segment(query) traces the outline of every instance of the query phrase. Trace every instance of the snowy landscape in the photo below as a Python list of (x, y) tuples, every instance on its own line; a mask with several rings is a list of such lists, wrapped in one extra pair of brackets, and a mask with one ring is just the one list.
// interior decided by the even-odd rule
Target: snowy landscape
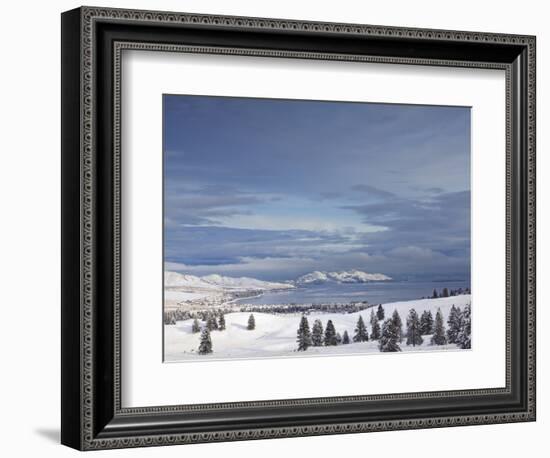
[[(365, 285), (365, 298), (371, 284), (382, 281), (391, 281), (391, 277), (381, 274), (370, 274), (356, 270), (348, 272), (314, 272), (285, 283), (267, 282), (245, 277), (233, 278), (214, 275), (203, 277), (165, 272), (165, 361), (258, 358), (277, 356), (328, 355), (362, 353), (378, 353), (382, 351), (436, 351), (470, 348), (470, 331), (464, 329), (469, 323), (471, 297), (468, 290), (450, 290), (444, 287), (439, 294), (436, 289), (430, 298), (381, 304), (371, 304), (366, 300), (346, 304), (298, 303), (251, 305), (246, 301), (265, 293), (284, 292), (323, 283), (351, 284), (360, 283)], [(435, 325), (438, 318), (441, 323), (438, 331)]]
[(163, 313), (164, 362), (230, 359), (467, 350), (471, 348), (471, 277), (470, 107), (219, 96), (164, 94), (163, 99), (163, 242), (164, 268)]

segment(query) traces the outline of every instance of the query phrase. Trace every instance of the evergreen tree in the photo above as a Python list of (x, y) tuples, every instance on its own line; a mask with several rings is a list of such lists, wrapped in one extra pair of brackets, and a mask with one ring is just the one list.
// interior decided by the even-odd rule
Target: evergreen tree
[(467, 304), (464, 309), (462, 313), (461, 328), (459, 333), (457, 337), (457, 345), (462, 349), (471, 349), (471, 308), (470, 304)]
[(372, 325), (370, 337), (371, 340), (376, 340), (380, 339), (381, 334), (381, 330), (380, 325), (378, 321), (375, 321)]
[(357, 322), (353, 339), (354, 342), (363, 342), (368, 341), (368, 332), (361, 315), (360, 315)]
[(434, 288), (432, 296), (433, 300), (434, 299), (439, 297), (436, 289)]
[(411, 309), (407, 318), (407, 339), (406, 344), (415, 346), (423, 344), (423, 340), (421, 336), (421, 327), (419, 318), (417, 313), (415, 309)]
[(313, 325), (311, 338), (313, 347), (314, 346), (322, 346), (323, 344), (323, 332), (324, 334), (323, 326), (321, 320), (317, 319), (316, 319)]
[(457, 338), (462, 326), (462, 314), (460, 308), (452, 305), (449, 315), (447, 323), (448, 328), (447, 331), (447, 339), (449, 343), (457, 343)]
[(338, 345), (342, 344), (342, 336), (338, 331), (336, 334), (336, 345)]
[(197, 318), (195, 318), (192, 325), (192, 331), (193, 333), (197, 333), (200, 332), (201, 328), (199, 322)]
[(221, 332), (222, 331), (226, 329), (226, 325), (224, 313), (222, 311), (219, 316), (218, 323), (218, 328)]
[(206, 326), (207, 327), (209, 331), (216, 330), (218, 329), (218, 324), (215, 315), (212, 314), (208, 316)]
[(213, 352), (212, 342), (210, 334), (210, 330), (206, 326), (201, 333), (199, 348), (198, 349), (198, 353), (202, 355), (207, 354), (209, 354)]
[(380, 303), (377, 310), (377, 317), (379, 321), (384, 319), (385, 315), (385, 313), (384, 309)]
[(390, 318), (385, 321), (382, 326), (382, 331), (381, 336), (379, 342), (379, 350), (382, 352), (396, 352), (401, 350), (399, 343), (400, 342), (399, 333), (397, 328), (393, 319)]
[(301, 319), (297, 334), (298, 351), (306, 351), (312, 343), (312, 338), (308, 321), (306, 316), (304, 314)]
[(403, 326), (402, 321), (399, 314), (395, 309), (392, 315), (392, 320), (394, 321), (398, 334), (399, 338), (399, 342), (401, 343), (403, 339)]
[(350, 342), (349, 334), (348, 334), (347, 330), (345, 330), (343, 336), (342, 340), (342, 344), (349, 344)]
[(443, 322), (443, 316), (440, 309), (438, 308), (435, 319), (433, 333), (431, 340), (431, 345), (443, 345), (447, 343), (445, 332), (445, 328)]
[(427, 311), (425, 310), (422, 314), (420, 320), (421, 330), (421, 334), (423, 335), (427, 335), (432, 334), (433, 330), (433, 316), (431, 312), (432, 311)]
[(220, 311), (220, 315), (218, 319), (218, 329), (221, 331), (225, 331), (225, 316), (222, 311), (221, 313)]
[(249, 330), (254, 330), (255, 328), (255, 319), (253, 314), (252, 314), (249, 316), (247, 328)]
[(333, 320), (328, 320), (325, 331), (324, 340), (325, 347), (326, 346), (333, 346), (337, 345), (336, 332), (334, 325), (332, 321)]
[(369, 320), (369, 324), (370, 323), (372, 327), (376, 321), (377, 324), (378, 320), (378, 319), (376, 315), (375, 316), (374, 308), (371, 308), (371, 312)]
[(443, 288), (442, 292), (441, 297), (448, 297), (450, 296), (449, 291), (447, 287)]

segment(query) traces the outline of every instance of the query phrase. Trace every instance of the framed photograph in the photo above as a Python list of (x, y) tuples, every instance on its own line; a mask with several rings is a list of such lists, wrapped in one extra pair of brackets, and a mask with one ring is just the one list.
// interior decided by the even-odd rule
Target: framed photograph
[(62, 444), (82, 450), (498, 423), (535, 420), (535, 37), (527, 36), (83, 7), (62, 14)]

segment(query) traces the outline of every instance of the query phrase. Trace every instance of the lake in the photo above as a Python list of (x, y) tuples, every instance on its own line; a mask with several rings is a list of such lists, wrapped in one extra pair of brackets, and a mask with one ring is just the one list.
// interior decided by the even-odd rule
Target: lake
[(449, 281), (445, 282), (421, 281), (385, 281), (387, 282), (352, 283), (341, 284), (337, 283), (331, 283), (316, 285), (312, 284), (298, 287), (292, 290), (266, 292), (258, 297), (237, 300), (236, 303), (256, 305), (291, 304), (312, 304), (345, 303), (366, 301), (371, 304), (386, 303), (418, 299), (432, 295), (434, 288), (440, 292), (445, 286), (449, 289), (469, 288), (470, 284), (466, 281)]

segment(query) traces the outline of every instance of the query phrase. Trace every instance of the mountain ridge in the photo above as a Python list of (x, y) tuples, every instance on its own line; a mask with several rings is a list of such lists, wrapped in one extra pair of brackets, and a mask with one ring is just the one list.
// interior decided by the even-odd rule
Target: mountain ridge
[(393, 278), (381, 273), (369, 273), (355, 269), (339, 271), (328, 272), (326, 271), (314, 271), (301, 276), (293, 282), (296, 284), (302, 285), (309, 284), (320, 284), (332, 282), (341, 283), (365, 283), (373, 281), (389, 281)]
[(314, 271), (303, 275), (292, 281), (284, 282), (278, 282), (264, 281), (249, 277), (232, 277), (213, 274), (203, 276), (199, 276), (170, 271), (166, 271), (164, 275), (164, 283), (165, 287), (174, 288), (188, 288), (208, 290), (264, 290), (291, 289), (296, 287), (310, 284), (339, 283), (366, 283), (374, 281), (389, 281), (393, 278), (381, 273), (370, 273), (354, 269), (349, 270), (327, 272), (329, 271)]
[(248, 277), (231, 277), (214, 274), (203, 276), (197, 276), (170, 271), (166, 271), (164, 275), (164, 283), (165, 287), (174, 287), (213, 290), (265, 290), (290, 289), (296, 287), (292, 284), (288, 283), (270, 282)]

